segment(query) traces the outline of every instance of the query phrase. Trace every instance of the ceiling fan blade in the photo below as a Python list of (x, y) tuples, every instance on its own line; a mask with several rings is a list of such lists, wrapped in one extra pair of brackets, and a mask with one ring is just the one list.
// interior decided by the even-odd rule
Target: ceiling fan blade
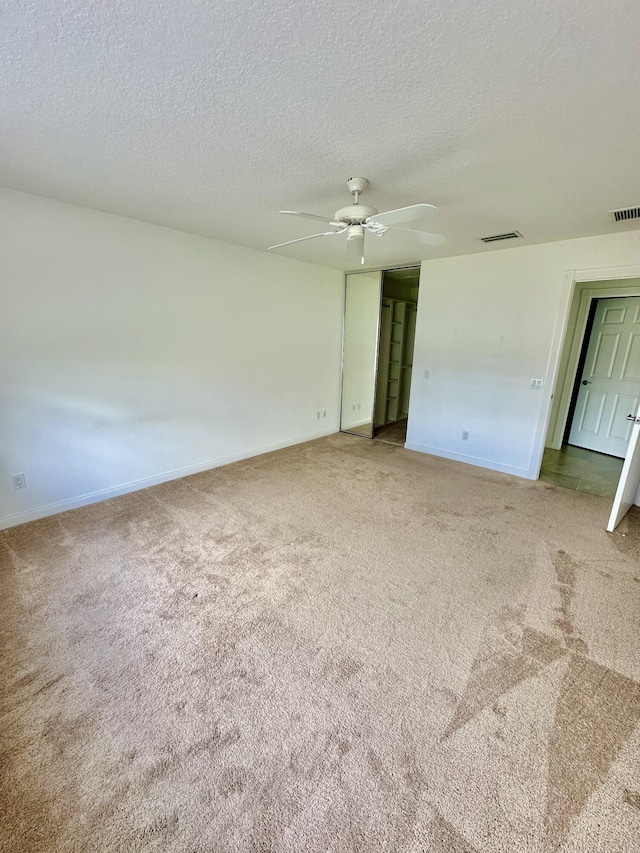
[(447, 242), (447, 238), (443, 235), (399, 227), (390, 227), (389, 230), (392, 236), (400, 236), (404, 234), (410, 239), (421, 244), (435, 246), (442, 245)]
[(401, 223), (415, 221), (433, 217), (439, 213), (439, 209), (433, 205), (425, 204), (418, 204), (384, 212), (371, 217), (367, 221), (371, 221), (389, 227), (395, 226)]
[(274, 245), (267, 248), (267, 252), (268, 251), (292, 244), (319, 237), (332, 235), (344, 233), (344, 229), (340, 231), (330, 231), (299, 238), (279, 244)]
[(364, 254), (364, 231), (360, 234), (347, 239), (346, 259), (348, 264), (354, 266), (358, 264), (363, 265), (365, 261)]
[(343, 223), (333, 221), (326, 217), (321, 216), (302, 212), (285, 210), (282, 210), (278, 212), (281, 214), (298, 216), (304, 218), (311, 219), (340, 227), (342, 227)]

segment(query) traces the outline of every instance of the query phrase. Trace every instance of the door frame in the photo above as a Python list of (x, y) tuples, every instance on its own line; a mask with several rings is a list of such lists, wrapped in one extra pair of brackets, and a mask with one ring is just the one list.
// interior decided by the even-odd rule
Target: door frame
[(640, 278), (640, 265), (624, 267), (569, 271), (565, 275), (565, 292), (562, 334), (560, 344), (556, 379), (547, 431), (545, 446), (557, 450), (561, 449), (570, 412), (570, 405), (592, 304), (595, 299), (631, 296), (640, 296), (640, 284), (624, 285), (625, 279)]

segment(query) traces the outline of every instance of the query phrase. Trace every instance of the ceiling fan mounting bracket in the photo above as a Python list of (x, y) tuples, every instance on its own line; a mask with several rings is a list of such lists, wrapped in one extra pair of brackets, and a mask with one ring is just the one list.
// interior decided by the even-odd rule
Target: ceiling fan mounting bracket
[(350, 191), (352, 195), (361, 194), (369, 186), (369, 182), (366, 178), (360, 177), (354, 177), (347, 179), (347, 184)]

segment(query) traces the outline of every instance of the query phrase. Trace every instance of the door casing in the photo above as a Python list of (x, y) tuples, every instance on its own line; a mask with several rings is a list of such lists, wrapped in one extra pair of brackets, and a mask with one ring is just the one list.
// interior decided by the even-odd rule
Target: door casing
[(632, 296), (640, 296), (640, 281), (636, 283), (625, 283), (626, 279), (640, 278), (640, 266), (616, 268), (609, 270), (595, 270), (575, 271), (571, 276), (571, 296), (565, 320), (564, 341), (553, 400), (547, 437), (546, 446), (553, 449), (561, 449), (570, 412), (571, 400), (593, 299)]

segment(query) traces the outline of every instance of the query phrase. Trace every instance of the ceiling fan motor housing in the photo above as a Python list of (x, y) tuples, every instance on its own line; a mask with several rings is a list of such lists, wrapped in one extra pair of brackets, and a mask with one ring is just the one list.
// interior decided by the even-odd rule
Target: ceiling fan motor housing
[(358, 224), (363, 222), (368, 218), (374, 216), (378, 213), (377, 209), (367, 205), (355, 204), (341, 208), (335, 212), (334, 220), (349, 224), (353, 223)]

